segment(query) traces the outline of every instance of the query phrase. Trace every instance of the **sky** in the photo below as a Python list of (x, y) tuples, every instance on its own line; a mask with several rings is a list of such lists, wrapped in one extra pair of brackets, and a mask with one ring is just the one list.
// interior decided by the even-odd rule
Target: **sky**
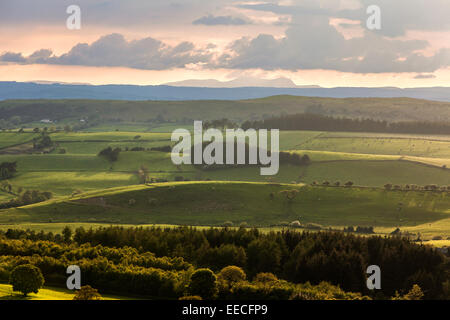
[[(450, 86), (450, 0), (278, 0), (260, 1), (204, 0), (0, 0), (0, 81), (58, 81), (74, 83), (154, 85), (190, 79), (212, 79), (228, 81), (238, 78), (253, 79), (289, 78), (297, 85), (319, 85), (325, 87), (360, 86), (369, 87), (415, 87)], [(67, 8), (73, 5), (80, 7), (80, 29), (67, 28), (67, 20), (72, 18), (73, 11), (67, 13)], [(379, 22), (379, 28), (368, 28), (367, 20)], [(379, 9), (380, 16), (374, 16), (374, 11), (368, 10), (374, 5)]]

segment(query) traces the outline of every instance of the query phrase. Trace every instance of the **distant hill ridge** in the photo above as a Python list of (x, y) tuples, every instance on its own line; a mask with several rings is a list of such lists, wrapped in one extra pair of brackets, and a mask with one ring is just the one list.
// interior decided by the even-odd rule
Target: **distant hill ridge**
[(227, 88), (219, 87), (196, 87), (177, 86), (181, 84), (176, 82), (174, 86), (165, 85), (155, 86), (115, 85), (102, 85), (98, 86), (78, 84), (15, 82), (0, 82), (0, 100), (15, 99), (86, 99), (109, 100), (162, 100), (169, 101), (192, 100), (237, 100), (261, 98), (278, 95), (287, 95), (311, 97), (347, 98), (377, 97), (382, 98), (405, 97), (450, 102), (450, 88), (446, 87), (419, 88), (405, 89), (387, 87), (383, 88), (346, 87), (336, 88), (304, 87), (289, 88), (285, 87), (244, 87), (242, 82), (234, 83), (240, 87)]
[(419, 121), (450, 122), (450, 102), (441, 102), (407, 98), (322, 98), (283, 95), (257, 99), (238, 100), (156, 101), (91, 100), (44, 99), (0, 101), (0, 119), (7, 120), (19, 116), (22, 124), (44, 119), (60, 121), (64, 120), (79, 122), (81, 118), (91, 122), (113, 123), (120, 122), (154, 122), (191, 123), (195, 120), (212, 120), (226, 118), (235, 121), (257, 120), (270, 117), (288, 114), (309, 113), (338, 117), (355, 118), (365, 118), (392, 122), (405, 121)]

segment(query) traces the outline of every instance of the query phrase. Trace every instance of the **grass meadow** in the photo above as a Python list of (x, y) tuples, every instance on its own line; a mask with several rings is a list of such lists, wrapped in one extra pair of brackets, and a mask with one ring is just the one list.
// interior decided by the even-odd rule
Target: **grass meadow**
[[(143, 128), (129, 123), (121, 127), (121, 131), (115, 131), (114, 125), (104, 125), (87, 132), (65, 132), (49, 133), (56, 146), (51, 154), (31, 154), (19, 152), (21, 144), (29, 143), (37, 135), (32, 133), (0, 132), (0, 162), (16, 160), (18, 172), (9, 182), (14, 189), (51, 191), (55, 198), (49, 202), (0, 211), (0, 229), (15, 226), (38, 226), (43, 229), (58, 230), (65, 224), (86, 224), (95, 226), (107, 224), (132, 225), (176, 225), (219, 226), (229, 220), (236, 226), (244, 222), (252, 226), (267, 228), (296, 220), (338, 228), (349, 225), (374, 226), (382, 235), (397, 227), (432, 238), (437, 235), (449, 236), (450, 200), (446, 192), (402, 191), (386, 191), (381, 188), (386, 184), (450, 185), (450, 170), (442, 167), (450, 163), (450, 138), (445, 136), (432, 136), (302, 131), (287, 131), (280, 134), (281, 150), (308, 155), (313, 162), (308, 166), (281, 165), (279, 173), (272, 177), (261, 176), (258, 167), (249, 167), (215, 170), (202, 170), (191, 165), (174, 166), (168, 153), (147, 150), (153, 147), (171, 145), (170, 132), (177, 126), (173, 124)], [(150, 178), (163, 179), (169, 182), (147, 186), (139, 184), (137, 172), (141, 166), (146, 166)], [(99, 151), (109, 146), (123, 148), (117, 162), (111, 162), (97, 155)], [(324, 181), (345, 183), (352, 180), (355, 188), (309, 187), (314, 181), (320, 184)], [(293, 201), (288, 201), (280, 191), (297, 190), (298, 194)], [(3, 190), (0, 194), (0, 201), (5, 202), (16, 196)], [(143, 147), (148, 151), (124, 151), (135, 147)], [(180, 178), (192, 181), (183, 183), (170, 183)], [(70, 196), (75, 192), (80, 194), (83, 199)], [(97, 198), (104, 198), (105, 203), (99, 203)], [(60, 154), (62, 148), (66, 153)]]

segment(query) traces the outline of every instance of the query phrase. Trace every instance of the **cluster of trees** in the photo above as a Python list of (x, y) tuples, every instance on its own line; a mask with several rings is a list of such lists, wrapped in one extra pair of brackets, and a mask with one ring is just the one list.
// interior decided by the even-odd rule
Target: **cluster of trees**
[[(414, 243), (404, 238), (365, 237), (339, 232), (305, 232), (301, 233), (291, 230), (268, 233), (262, 233), (256, 229), (215, 229), (199, 230), (187, 227), (173, 228), (135, 228), (109, 227), (94, 230), (79, 228), (75, 230), (74, 234), (64, 238), (72, 248), (76, 242), (78, 248), (86, 248), (95, 259), (91, 259), (89, 263), (99, 263), (101, 259), (92, 253), (100, 247), (102, 251), (123, 250), (137, 254), (155, 253), (152, 259), (180, 259), (180, 265), (190, 264), (195, 268), (209, 268), (215, 273), (230, 265), (240, 267), (253, 282), (259, 273), (270, 273), (293, 284), (310, 282), (314, 286), (324, 281), (339, 286), (345, 291), (371, 295), (366, 286), (366, 268), (374, 263), (382, 269), (383, 286), (376, 294), (391, 298), (397, 292), (405, 295), (416, 283), (422, 288), (426, 299), (449, 297), (450, 273), (450, 263), (448, 258), (434, 248)], [(63, 236), (56, 236), (52, 234), (10, 230), (3, 234), (8, 239), (21, 239), (63, 241)], [(101, 288), (125, 278), (132, 283), (130, 279), (113, 270), (108, 283), (100, 281), (105, 275), (89, 276), (95, 287)], [(42, 251), (42, 244), (35, 244), (32, 250), (24, 254), (22, 250), (5, 251), (5, 245), (0, 245), (0, 255), (20, 256), (28, 256)], [(141, 268), (143, 264), (133, 266), (135, 259), (128, 258), (128, 268)], [(245, 285), (248, 290), (257, 291), (253, 283)], [(170, 288), (179, 288), (180, 284), (175, 281)], [(133, 287), (130, 292), (144, 292)], [(101, 246), (121, 248), (123, 249), (106, 249)], [(86, 270), (93, 270), (94, 266), (85, 266)], [(53, 254), (58, 250), (44, 249)], [(83, 258), (84, 254), (70, 257)], [(117, 264), (121, 261), (115, 254)], [(123, 283), (128, 289), (131, 284)], [(174, 272), (166, 268), (165, 272)], [(180, 274), (176, 279), (184, 278)]]
[(148, 252), (142, 253), (133, 248), (122, 248), (118, 249), (99, 246), (94, 247), (87, 244), (81, 245), (43, 241), (19, 240), (0, 240), (0, 279), (5, 281), (9, 278), (12, 271), (17, 265), (30, 264), (39, 268), (44, 276), (47, 283), (59, 286), (64, 286), (66, 277), (65, 272), (67, 266), (74, 264), (79, 266), (82, 270), (83, 282), (105, 291), (125, 293), (131, 293), (149, 296), (172, 298), (177, 298), (183, 294), (186, 281), (192, 271), (192, 266), (181, 258), (159, 258)]
[[(413, 184), (399, 185), (388, 183), (383, 186), (386, 191), (425, 191), (442, 192), (446, 192), (450, 191), (450, 186), (440, 186), (433, 184), (421, 186)], [(350, 187), (354, 186), (354, 181), (348, 181), (342, 184), (340, 181), (332, 182), (326, 180), (322, 182), (314, 181), (310, 184), (313, 186), (336, 187)]]
[(21, 192), (17, 197), (6, 202), (0, 203), (0, 209), (10, 208), (23, 206), (35, 203), (46, 201), (52, 198), (52, 194), (51, 192), (35, 190), (27, 190)]
[(165, 146), (148, 148), (138, 146), (136, 147), (126, 147), (125, 146), (124, 151), (130, 151), (134, 152), (143, 151), (157, 151), (162, 152), (169, 153), (172, 151), (172, 147), (169, 145)]
[(133, 147), (131, 148), (126, 148), (125, 151), (137, 152), (141, 151), (145, 151), (147, 149), (143, 147)]
[(358, 226), (355, 228), (352, 226), (351, 226), (344, 228), (344, 232), (354, 233), (369, 234), (375, 234), (374, 229), (372, 226), (366, 227), (362, 226)]
[(273, 273), (259, 273), (254, 277), (252, 281), (247, 280), (247, 276), (245, 272), (242, 268), (235, 266), (227, 266), (221, 270), (216, 274), (211, 270), (207, 268), (202, 268), (195, 271), (191, 276), (187, 291), (188, 295), (179, 299), (184, 300), (218, 299), (223, 300), (285, 300), (313, 300), (338, 299), (353, 300), (370, 299), (369, 297), (356, 293), (346, 292), (337, 287), (325, 282), (323, 282), (315, 287), (308, 283), (302, 285), (290, 283), (284, 280), (280, 280)]
[(419, 121), (399, 122), (391, 123), (384, 121), (369, 119), (340, 118), (310, 113), (303, 113), (301, 114), (283, 115), (283, 116), (268, 118), (264, 120), (248, 121), (244, 122), (241, 126), (245, 130), (251, 128), (258, 129), (262, 128), (266, 129), (295, 130), (314, 130), (354, 132), (369, 132), (392, 133), (406, 133), (429, 134), (450, 134), (450, 123), (446, 122), (429, 122)]
[(239, 128), (238, 124), (228, 119), (224, 118), (222, 119), (207, 121), (203, 124), (204, 129), (214, 128), (217, 129), (223, 129), (221, 130), (228, 129)]
[[(59, 132), (63, 131), (67, 133), (72, 131), (72, 127), (68, 125), (67, 125), (63, 127), (59, 126), (53, 126), (49, 128), (47, 127), (43, 127), (42, 129), (38, 127), (35, 127), (33, 130), (34, 133), (38, 133), (41, 132), (44, 134), (48, 132)], [(22, 127), (18, 132), (21, 133), (25, 132), (24, 131)]]
[(290, 164), (298, 166), (303, 166), (311, 164), (311, 160), (309, 156), (305, 154), (302, 156), (296, 153), (284, 152), (279, 152), (280, 164)]
[(45, 133), (43, 133), (38, 137), (33, 139), (33, 149), (38, 150), (40, 150), (53, 147), (54, 144), (49, 135)]
[[(196, 165), (201, 169), (205, 170), (209, 170), (219, 168), (221, 169), (226, 168), (233, 168), (237, 166), (259, 166), (263, 165), (261, 162), (259, 157), (260, 151), (264, 154), (264, 153), (271, 154), (270, 151), (262, 150), (259, 149), (259, 146), (252, 147), (247, 143), (234, 143), (234, 153), (233, 151), (234, 158), (233, 165), (226, 165), (227, 154), (227, 150), (226, 141), (224, 141), (222, 149), (223, 151), (223, 160), (224, 165)], [(311, 164), (311, 158), (306, 154), (302, 155), (295, 153), (280, 151), (279, 154), (280, 164), (289, 164), (299, 166), (305, 166)], [(238, 150), (242, 149), (245, 151), (244, 160), (243, 158), (245, 164), (238, 164)], [(256, 164), (250, 164), (250, 154), (256, 154)], [(194, 163), (195, 152), (191, 149), (191, 163)], [(202, 147), (202, 151), (211, 143), (207, 142), (203, 142)]]
[(21, 291), (25, 295), (31, 292), (37, 292), (44, 282), (51, 285), (64, 286), (66, 278), (65, 271), (68, 265), (77, 264), (82, 271), (82, 282), (90, 286), (76, 293), (75, 299), (90, 299), (99, 298), (98, 292), (92, 289), (91, 285), (106, 292), (140, 295), (159, 298), (204, 299), (284, 299), (303, 297), (309, 299), (362, 299), (362, 294), (345, 292), (339, 288), (323, 282), (317, 287), (309, 284), (298, 285), (279, 279), (271, 273), (258, 273), (251, 282), (246, 280), (247, 276), (242, 268), (235, 266), (227, 266), (216, 274), (210, 268), (196, 268), (181, 258), (157, 257), (153, 254), (129, 247), (117, 248), (110, 248), (99, 245), (82, 244), (70, 243), (70, 232), (65, 231), (61, 243), (39, 240), (0, 240), (0, 281), (10, 280), (16, 291)]
[(110, 161), (110, 162), (114, 162), (118, 160), (118, 157), (121, 151), (122, 151), (121, 148), (113, 148), (109, 146), (109, 147), (106, 148), (102, 150), (98, 153), (98, 156), (103, 157), (104, 157)]
[(0, 165), (0, 180), (6, 180), (12, 178), (17, 171), (17, 162), (2, 162)]
[(445, 191), (450, 191), (450, 186), (440, 186), (433, 184), (422, 186), (417, 185), (413, 184), (407, 184), (403, 186), (401, 185), (394, 185), (389, 183), (384, 185), (384, 189), (388, 191), (393, 190), (414, 191), (434, 191), (434, 192), (438, 191), (447, 192)]
[(311, 185), (314, 186), (323, 186), (327, 187), (331, 186), (338, 187), (344, 186), (342, 187), (352, 187), (354, 184), (354, 182), (350, 181), (348, 181), (342, 184), (340, 181), (337, 181), (333, 183), (329, 181), (323, 181), (322, 183), (316, 182), (318, 181), (313, 181)]
[(161, 152), (170, 153), (172, 152), (172, 147), (169, 145), (165, 146), (157, 147), (153, 147), (152, 146), (151, 151), (157, 151)]

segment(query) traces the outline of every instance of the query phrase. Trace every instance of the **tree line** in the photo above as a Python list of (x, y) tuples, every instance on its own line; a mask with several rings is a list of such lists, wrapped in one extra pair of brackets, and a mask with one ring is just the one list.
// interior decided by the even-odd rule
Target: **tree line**
[[(227, 142), (223, 140), (222, 145), (223, 155), (222, 153), (222, 159), (223, 165), (207, 165), (203, 164), (194, 166), (202, 170), (209, 170), (240, 167), (264, 166), (261, 162), (260, 153), (269, 155), (272, 153), (258, 147), (260, 146), (252, 146), (246, 142), (244, 143), (236, 142), (232, 145), (234, 149), (233, 154), (234, 157), (233, 164), (227, 164)], [(306, 166), (311, 164), (312, 160), (307, 154), (301, 155), (297, 153), (286, 152), (284, 151), (278, 151), (280, 164), (288, 164), (296, 166)], [(238, 164), (238, 154), (240, 149), (244, 150), (244, 156), (242, 160), (246, 164)], [(191, 163), (195, 163), (195, 151), (194, 153), (195, 146), (192, 146), (190, 153), (191, 157)], [(256, 155), (256, 164), (250, 164), (250, 160), (251, 154)], [(211, 143), (207, 142), (203, 142), (201, 148), (202, 152)], [(214, 150), (211, 155), (215, 156)]]
[[(383, 238), (374, 236), (370, 237), (334, 232), (298, 232), (291, 230), (267, 233), (262, 233), (256, 229), (215, 229), (199, 230), (187, 227), (171, 228), (134, 228), (110, 227), (97, 229), (78, 228), (71, 236), (54, 235), (50, 233), (36, 233), (32, 231), (9, 230), (3, 234), (8, 239), (29, 239), (35, 241), (54, 241), (91, 250), (100, 246), (117, 248), (138, 254), (150, 252), (154, 254), (153, 258), (180, 259), (196, 268), (209, 268), (215, 273), (230, 265), (240, 267), (253, 282), (259, 273), (269, 273), (292, 284), (309, 283), (316, 285), (325, 282), (338, 286), (346, 292), (358, 292), (364, 295), (375, 295), (366, 288), (366, 268), (374, 263), (382, 269), (383, 286), (376, 296), (391, 297), (398, 293), (406, 294), (415, 283), (422, 288), (426, 299), (449, 298), (450, 278), (450, 265), (449, 258), (433, 248), (413, 243), (406, 238), (396, 237)], [(23, 255), (20, 250), (7, 253), (0, 245), (0, 254)], [(36, 251), (29, 251), (27, 255), (38, 254), (40, 246), (36, 245)], [(116, 274), (108, 280), (112, 282), (120, 275)], [(78, 259), (84, 255), (74, 255)], [(172, 288), (178, 287), (174, 283)]]
[[(49, 200), (53, 197), (52, 193), (47, 191), (33, 190), (22, 190), (15, 198), (5, 202), (0, 203), (0, 209), (5, 209), (10, 208), (19, 207), (35, 203), (43, 202)], [(12, 188), (12, 185), (8, 185), (9, 188)]]
[(446, 122), (407, 121), (399, 122), (389, 122), (380, 120), (337, 117), (308, 113), (301, 113), (268, 118), (263, 120), (247, 121), (241, 124), (241, 128), (246, 130), (250, 128), (259, 129), (301, 130), (329, 131), (346, 132), (367, 132), (390, 133), (430, 134), (450, 134), (450, 123)]
[[(182, 258), (158, 257), (151, 253), (129, 247), (115, 248), (106, 247), (101, 245), (79, 244), (71, 241), (66, 228), (64, 235), (53, 239), (58, 241), (19, 239), (21, 240), (0, 239), (0, 281), (10, 281), (15, 290), (22, 291), (25, 295), (30, 292), (37, 292), (44, 282), (49, 285), (65, 287), (66, 269), (68, 265), (78, 265), (82, 272), (82, 283), (99, 289), (104, 292), (151, 297), (157, 299), (231, 299), (235, 300), (254, 299), (360, 299), (367, 298), (358, 293), (345, 292), (340, 288), (324, 282), (317, 286), (306, 284), (299, 285), (282, 280), (269, 273), (260, 273), (250, 281), (241, 267), (228, 266), (214, 273), (210, 268), (196, 268)], [(39, 277), (37, 284), (31, 288), (29, 283), (23, 287), (23, 280), (30, 280), (30, 270), (35, 271)], [(10, 231), (6, 234), (10, 236), (15, 232)], [(33, 237), (32, 233), (26, 233), (28, 237)], [(26, 274), (19, 274), (22, 268)]]

